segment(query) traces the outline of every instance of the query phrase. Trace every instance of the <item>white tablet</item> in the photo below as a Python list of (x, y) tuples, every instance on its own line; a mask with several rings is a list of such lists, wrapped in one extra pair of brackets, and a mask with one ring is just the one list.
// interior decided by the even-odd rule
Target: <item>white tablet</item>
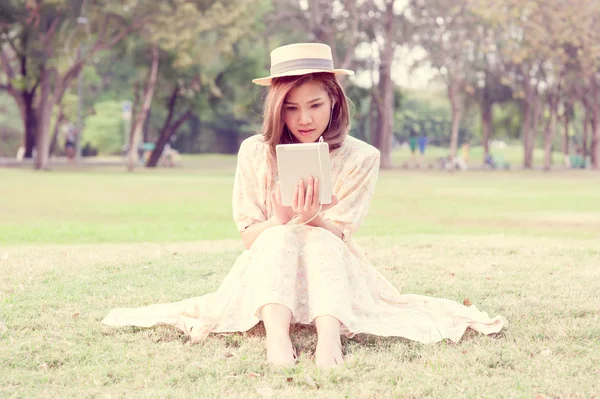
[(305, 189), (310, 175), (319, 179), (319, 197), (322, 205), (331, 204), (332, 200), (332, 188), (329, 147), (326, 142), (319, 142), (317, 143), (281, 144), (276, 146), (277, 163), (282, 202), (284, 206), (291, 206), (294, 192), (297, 185), (302, 178), (305, 183)]

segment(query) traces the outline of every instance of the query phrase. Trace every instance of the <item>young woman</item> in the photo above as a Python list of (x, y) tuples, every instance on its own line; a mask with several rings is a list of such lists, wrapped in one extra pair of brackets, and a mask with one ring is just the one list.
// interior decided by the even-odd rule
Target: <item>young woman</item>
[[(294, 44), (275, 49), (271, 54), (271, 76), (253, 81), (270, 88), (264, 106), (264, 118), (261, 133), (245, 140), (240, 147), (233, 193), (233, 209), (234, 219), (246, 248), (216, 292), (175, 303), (155, 305), (134, 309), (114, 309), (102, 322), (114, 326), (133, 325), (149, 327), (159, 324), (174, 325), (191, 336), (192, 341), (197, 342), (211, 333), (246, 331), (262, 320), (266, 330), (267, 360), (275, 364), (292, 364), (295, 360), (295, 351), (289, 335), (290, 323), (315, 324), (318, 337), (315, 360), (319, 366), (335, 366), (343, 363), (340, 335), (352, 336), (358, 333), (403, 337), (427, 343), (448, 339), (457, 342), (468, 327), (486, 334), (500, 332), (505, 322), (501, 317), (490, 319), (485, 313), (452, 301), (416, 295), (401, 295), (364, 257), (352, 239), (367, 214), (379, 170), (379, 152), (373, 147), (348, 135), (350, 117), (347, 99), (336, 75), (349, 75), (351, 71), (334, 69), (330, 48), (322, 44)], [(313, 143), (321, 138), (329, 144), (334, 200), (331, 205), (322, 205), (320, 214), (317, 196), (320, 182), (313, 178), (298, 182), (290, 207), (282, 206), (275, 155), (275, 145), (282, 143)]]

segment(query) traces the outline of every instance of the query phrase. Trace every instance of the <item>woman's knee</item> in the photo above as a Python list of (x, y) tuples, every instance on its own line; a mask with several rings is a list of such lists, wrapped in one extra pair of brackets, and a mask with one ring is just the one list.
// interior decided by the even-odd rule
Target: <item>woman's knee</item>
[(271, 250), (284, 249), (290, 246), (297, 246), (297, 242), (291, 229), (290, 226), (284, 225), (271, 227), (263, 231), (256, 239), (252, 246), (252, 249), (267, 250)]
[(310, 254), (321, 254), (321, 256), (340, 256), (344, 254), (344, 252), (348, 250), (347, 245), (338, 237), (333, 233), (328, 230), (321, 228), (314, 228), (307, 232), (305, 237), (305, 241), (303, 246), (304, 250)]

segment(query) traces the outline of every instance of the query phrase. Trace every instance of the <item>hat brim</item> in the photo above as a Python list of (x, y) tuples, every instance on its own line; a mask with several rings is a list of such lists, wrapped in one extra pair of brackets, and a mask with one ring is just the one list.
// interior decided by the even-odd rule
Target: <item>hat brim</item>
[(299, 76), (314, 73), (332, 73), (336, 75), (353, 75), (355, 71), (344, 69), (335, 69), (331, 70), (317, 69), (301, 69), (297, 70), (294, 70), (283, 73), (262, 78), (253, 79), (252, 82), (258, 85), (263, 86), (270, 86), (272, 79), (280, 77), (291, 76)]

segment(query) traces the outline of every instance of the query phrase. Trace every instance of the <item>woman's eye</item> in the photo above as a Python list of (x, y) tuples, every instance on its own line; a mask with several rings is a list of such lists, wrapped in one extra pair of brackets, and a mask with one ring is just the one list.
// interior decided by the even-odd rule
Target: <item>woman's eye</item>
[(312, 108), (318, 108), (323, 104), (320, 103), (318, 104), (314, 104), (313, 103)]
[(289, 106), (287, 107), (286, 108), (287, 111), (292, 111), (296, 110), (296, 107), (292, 106)]

